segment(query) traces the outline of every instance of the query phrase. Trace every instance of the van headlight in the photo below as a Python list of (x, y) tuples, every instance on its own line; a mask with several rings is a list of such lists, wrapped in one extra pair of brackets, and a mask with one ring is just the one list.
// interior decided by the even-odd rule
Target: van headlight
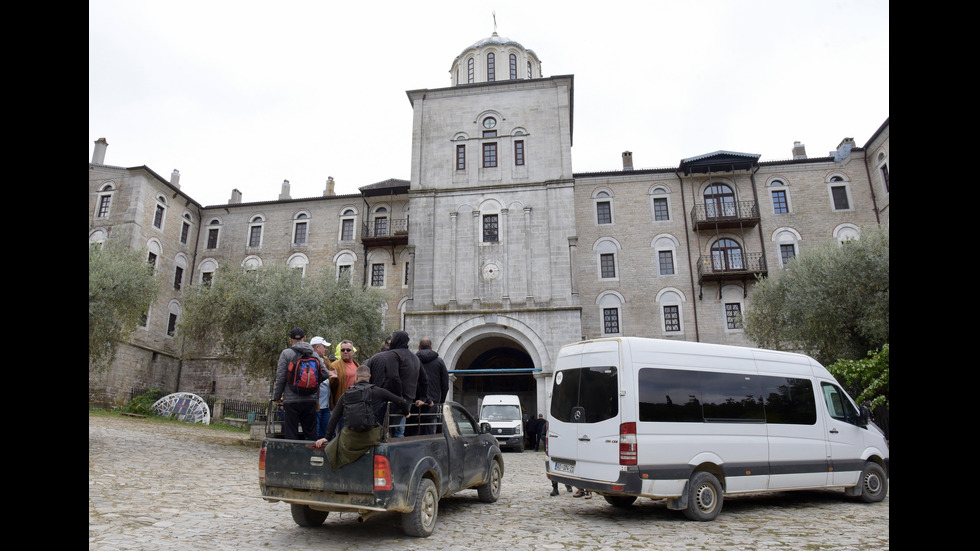
[(515, 435), (521, 435), (522, 433), (522, 427), (518, 426), (517, 427), (515, 433)]

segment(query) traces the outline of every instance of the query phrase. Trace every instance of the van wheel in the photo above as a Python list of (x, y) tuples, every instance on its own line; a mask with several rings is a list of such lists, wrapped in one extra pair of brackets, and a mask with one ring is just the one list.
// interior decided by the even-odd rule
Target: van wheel
[(423, 478), (419, 484), (416, 495), (415, 505), (412, 512), (402, 514), (402, 529), (408, 536), (427, 537), (433, 533), (438, 515), (438, 504), (439, 498), (435, 485), (431, 479)]
[(862, 472), (860, 481), (861, 487), (861, 499), (866, 502), (870, 503), (879, 502), (883, 500), (887, 493), (888, 483), (884, 470), (881, 466), (873, 462), (868, 462)]
[(291, 514), (293, 519), (299, 526), (308, 527), (315, 527), (323, 524), (329, 513), (325, 511), (312, 510), (309, 506), (297, 504), (290, 504)]
[(481, 502), (490, 503), (497, 501), (501, 490), (501, 469), (500, 465), (496, 460), (492, 460), (488, 475), (488, 481), (484, 484), (477, 487), (478, 496)]
[(608, 496), (603, 496), (606, 502), (611, 505), (618, 508), (627, 508), (631, 506), (636, 500), (638, 496), (610, 496), (606, 495)]
[(710, 473), (702, 471), (694, 474), (689, 481), (687, 489), (687, 496), (688, 504), (684, 511), (685, 515), (691, 520), (704, 521), (714, 520), (720, 512), (723, 504), (723, 490), (717, 478)]

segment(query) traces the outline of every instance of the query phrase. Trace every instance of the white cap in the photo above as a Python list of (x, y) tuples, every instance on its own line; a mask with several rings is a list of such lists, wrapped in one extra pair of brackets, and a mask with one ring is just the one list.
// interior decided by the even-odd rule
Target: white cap
[(314, 336), (310, 342), (311, 346), (319, 344), (323, 345), (327, 348), (329, 348), (331, 344), (328, 342), (322, 337), (318, 336)]

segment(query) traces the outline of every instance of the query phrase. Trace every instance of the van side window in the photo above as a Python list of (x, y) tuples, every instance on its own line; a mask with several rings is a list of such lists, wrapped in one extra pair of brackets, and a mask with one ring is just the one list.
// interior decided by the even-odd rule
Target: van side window
[(821, 385), (828, 411), (832, 418), (852, 424), (857, 425), (859, 420), (859, 413), (843, 393), (840, 388), (824, 381)]
[(814, 394), (809, 380), (770, 376), (645, 368), (638, 372), (639, 406), (639, 420), (655, 422), (720, 422), (798, 424), (816, 424), (816, 412)]
[(562, 370), (557, 374), (554, 381), (551, 408), (551, 415), (559, 421), (578, 423), (597, 423), (618, 416), (618, 373), (616, 368), (610, 366)]

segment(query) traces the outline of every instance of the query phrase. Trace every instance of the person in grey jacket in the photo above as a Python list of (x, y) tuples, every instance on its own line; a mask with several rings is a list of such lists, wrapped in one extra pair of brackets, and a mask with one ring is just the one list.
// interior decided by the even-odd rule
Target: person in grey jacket
[(283, 438), (299, 440), (299, 426), (303, 427), (303, 439), (310, 440), (317, 440), (317, 417), (318, 397), (316, 392), (308, 395), (296, 394), (286, 382), (289, 363), (300, 357), (301, 353), (308, 353), (318, 359), (321, 371), (320, 376), (322, 381), (328, 377), (323, 361), (310, 344), (305, 341), (305, 333), (302, 328), (296, 327), (289, 332), (290, 346), (282, 351), (278, 361), (275, 384), (271, 400), (283, 407)]

